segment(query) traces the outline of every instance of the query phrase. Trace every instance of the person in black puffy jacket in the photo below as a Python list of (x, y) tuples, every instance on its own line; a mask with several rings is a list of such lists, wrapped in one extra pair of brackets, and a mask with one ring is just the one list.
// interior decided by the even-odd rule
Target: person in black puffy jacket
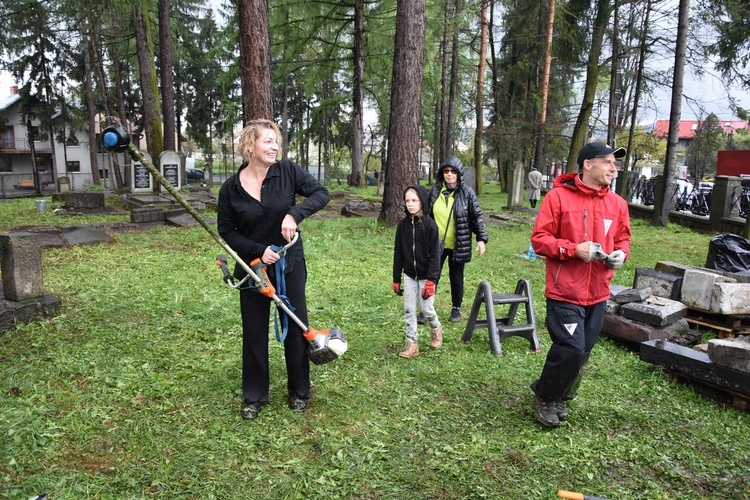
[(472, 258), (472, 234), (476, 235), (477, 242), (476, 249), (480, 258), (484, 253), (488, 237), (477, 197), (473, 189), (463, 184), (463, 165), (458, 158), (452, 156), (442, 161), (437, 174), (437, 181), (431, 190), (429, 200), (429, 213), (437, 224), (443, 248), (441, 259), (441, 269), (447, 259), (449, 263), (449, 277), (451, 289), (452, 307), (450, 321), (457, 322), (461, 321), (461, 308), (464, 292), (464, 266)]

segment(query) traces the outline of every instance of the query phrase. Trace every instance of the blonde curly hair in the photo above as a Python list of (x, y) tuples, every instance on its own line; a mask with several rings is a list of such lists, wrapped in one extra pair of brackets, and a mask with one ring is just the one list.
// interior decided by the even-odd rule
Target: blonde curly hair
[(276, 134), (278, 139), (281, 140), (281, 136), (280, 131), (276, 123), (270, 120), (264, 119), (255, 119), (247, 122), (245, 126), (240, 133), (238, 137), (238, 143), (236, 152), (248, 163), (254, 159), (255, 155), (255, 146), (263, 129), (272, 129)]

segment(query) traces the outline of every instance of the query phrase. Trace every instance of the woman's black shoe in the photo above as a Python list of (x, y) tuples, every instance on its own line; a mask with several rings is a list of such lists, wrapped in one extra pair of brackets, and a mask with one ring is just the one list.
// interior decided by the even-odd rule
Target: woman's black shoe
[(295, 413), (303, 413), (307, 409), (308, 401), (304, 399), (298, 398), (291, 398), (289, 404), (289, 408)]
[(259, 415), (261, 407), (261, 403), (247, 403), (242, 406), (241, 413), (243, 419), (248, 420), (255, 419)]

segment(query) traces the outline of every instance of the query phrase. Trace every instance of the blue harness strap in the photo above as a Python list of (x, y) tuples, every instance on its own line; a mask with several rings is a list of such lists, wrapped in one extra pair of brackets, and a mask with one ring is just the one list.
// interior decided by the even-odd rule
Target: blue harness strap
[[(277, 295), (292, 312), (294, 312), (294, 308), (290, 303), (286, 293), (285, 277), (287, 265), (286, 254), (284, 254), (274, 265), (276, 280)], [(285, 312), (277, 307), (277, 313), (274, 317), (274, 323), (276, 339), (280, 342), (284, 342), (288, 332), (288, 327), (289, 317)], [(271, 248), (274, 252), (278, 252), (283, 247), (272, 245)], [(279, 328), (279, 322), (281, 322), (281, 334)]]

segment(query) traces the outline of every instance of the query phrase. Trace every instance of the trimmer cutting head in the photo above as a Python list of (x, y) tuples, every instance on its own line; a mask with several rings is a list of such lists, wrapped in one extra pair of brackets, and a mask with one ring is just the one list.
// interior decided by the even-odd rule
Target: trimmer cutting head
[(304, 335), (309, 342), (308, 349), (308, 356), (311, 361), (316, 364), (325, 364), (338, 358), (346, 352), (348, 348), (348, 344), (342, 331), (338, 328), (332, 328), (321, 331), (310, 328)]

